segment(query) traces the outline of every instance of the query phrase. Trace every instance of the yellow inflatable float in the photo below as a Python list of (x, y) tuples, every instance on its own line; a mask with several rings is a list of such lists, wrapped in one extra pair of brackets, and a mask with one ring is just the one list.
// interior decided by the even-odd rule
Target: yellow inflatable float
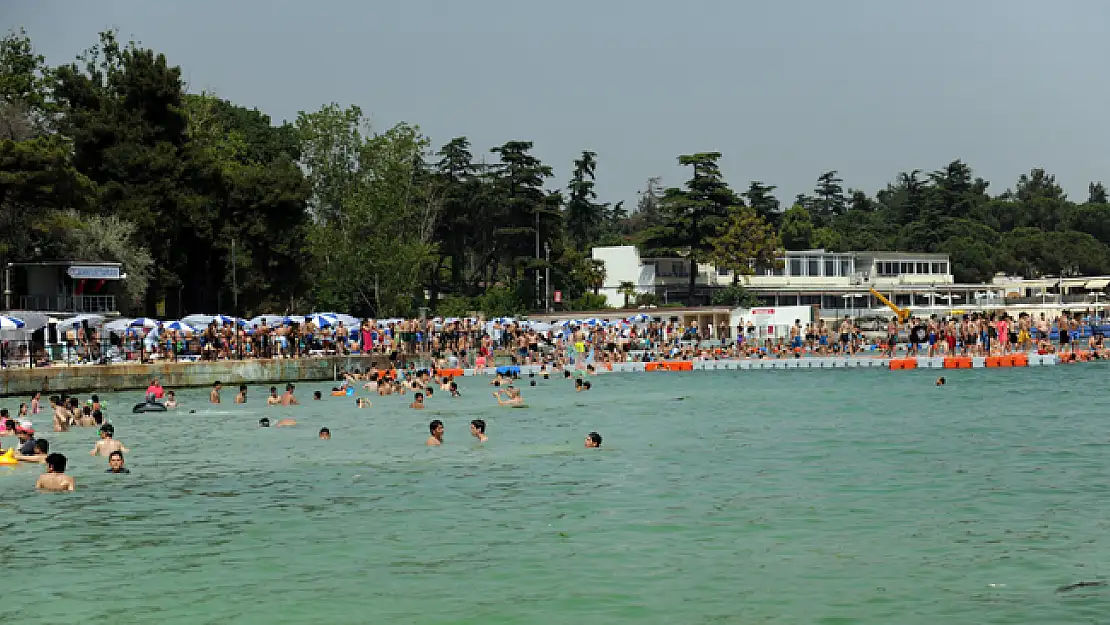
[(0, 465), (14, 465), (18, 464), (18, 460), (14, 456), (15, 447), (9, 449), (2, 455), (0, 455)]

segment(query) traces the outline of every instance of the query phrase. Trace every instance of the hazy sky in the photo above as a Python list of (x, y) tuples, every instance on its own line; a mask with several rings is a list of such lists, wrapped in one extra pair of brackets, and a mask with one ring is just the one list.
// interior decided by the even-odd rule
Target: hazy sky
[(776, 186), (783, 202), (811, 188), (821, 171), (839, 169), (846, 185), (873, 193), (905, 169), (935, 170), (962, 157), (1000, 193), (1031, 167), (1052, 171), (1074, 200), (1085, 200), (1088, 180), (1110, 180), (1110, 133), (1105, 114), (1110, 88), (1104, 67), (1110, 56), (1110, 3), (1103, 0), (931, 0), (927, 3), (890, 0), (789, 1), (676, 0), (452, 0), (215, 2), (3, 0), (4, 27), (25, 26), (38, 50), (52, 63), (66, 62), (96, 41), (97, 31), (113, 27), (181, 65), (191, 91), (206, 89), (242, 105), (260, 108), (279, 121), (331, 101), (359, 105), (380, 129), (402, 120), (420, 125), (438, 147), (456, 135), (470, 136), (477, 155), (512, 138), (534, 141), (536, 155), (556, 169), (550, 187), (564, 187), (574, 158), (585, 148), (599, 153), (598, 187), (602, 200), (634, 202), (647, 177), (660, 174), (669, 186), (686, 180), (675, 156), (696, 151), (721, 151), (724, 175), (739, 192), (754, 178)]

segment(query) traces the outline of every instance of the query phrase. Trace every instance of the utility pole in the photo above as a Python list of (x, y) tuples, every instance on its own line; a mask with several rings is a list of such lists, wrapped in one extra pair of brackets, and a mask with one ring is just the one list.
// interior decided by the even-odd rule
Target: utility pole
[(232, 238), (231, 256), (232, 264), (232, 275), (233, 307), (232, 316), (237, 316), (238, 310), (238, 298), (237, 275), (236, 244), (236, 239)]
[(544, 286), (545, 292), (545, 310), (547, 313), (551, 313), (550, 302), (551, 291), (550, 278), (550, 244), (545, 241), (544, 246), (546, 260)]
[(538, 262), (540, 259), (540, 214), (538, 208), (535, 211), (535, 255), (537, 262), (537, 266), (535, 272), (535, 298), (536, 306), (538, 307), (541, 301), (539, 279), (540, 279)]

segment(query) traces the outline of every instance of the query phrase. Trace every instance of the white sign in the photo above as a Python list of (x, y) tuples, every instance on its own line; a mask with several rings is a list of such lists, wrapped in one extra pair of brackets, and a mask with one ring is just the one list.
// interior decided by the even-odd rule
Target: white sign
[(73, 279), (91, 279), (114, 280), (121, 280), (120, 266), (72, 266), (67, 269), (67, 275)]

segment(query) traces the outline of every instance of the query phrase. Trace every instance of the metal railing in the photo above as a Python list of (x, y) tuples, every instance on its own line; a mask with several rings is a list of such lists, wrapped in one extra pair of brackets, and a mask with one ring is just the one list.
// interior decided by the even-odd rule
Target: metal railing
[(20, 310), (37, 311), (91, 313), (110, 313), (117, 312), (115, 296), (109, 295), (86, 295), (68, 296), (64, 295), (48, 296), (25, 295), (18, 298)]

